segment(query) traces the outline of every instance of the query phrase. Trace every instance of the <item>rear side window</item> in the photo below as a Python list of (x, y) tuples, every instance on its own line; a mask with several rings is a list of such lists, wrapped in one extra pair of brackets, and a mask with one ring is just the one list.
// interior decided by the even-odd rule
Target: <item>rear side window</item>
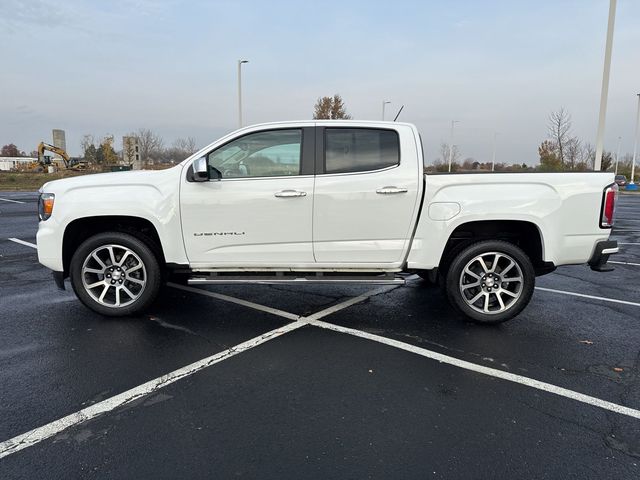
[(399, 164), (400, 154), (398, 134), (392, 130), (357, 128), (325, 128), (325, 173), (341, 173), (377, 170), (397, 165)]

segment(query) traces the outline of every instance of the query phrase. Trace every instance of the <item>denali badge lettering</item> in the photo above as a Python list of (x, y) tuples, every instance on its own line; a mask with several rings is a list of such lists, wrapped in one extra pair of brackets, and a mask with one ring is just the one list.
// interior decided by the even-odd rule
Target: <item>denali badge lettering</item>
[(245, 232), (200, 232), (198, 233), (194, 233), (193, 235), (197, 237), (202, 236), (229, 236), (233, 235), (237, 236), (241, 235), (245, 235)]

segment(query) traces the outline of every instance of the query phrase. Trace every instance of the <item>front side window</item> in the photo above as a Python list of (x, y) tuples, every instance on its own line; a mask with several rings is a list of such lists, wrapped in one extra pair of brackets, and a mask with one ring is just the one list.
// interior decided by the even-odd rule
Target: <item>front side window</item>
[(376, 170), (398, 165), (400, 156), (398, 133), (392, 130), (357, 128), (326, 128), (325, 133), (325, 173), (334, 173), (358, 172)]
[(270, 177), (300, 175), (302, 136), (302, 131), (298, 129), (287, 129), (252, 133), (232, 141), (207, 155), (208, 164), (221, 172), (223, 178)]

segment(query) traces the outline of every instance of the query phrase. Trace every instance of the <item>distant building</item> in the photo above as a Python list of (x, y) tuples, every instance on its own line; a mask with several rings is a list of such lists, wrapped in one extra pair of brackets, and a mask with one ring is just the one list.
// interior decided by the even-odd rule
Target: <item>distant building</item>
[(142, 169), (142, 163), (140, 153), (139, 141), (137, 137), (133, 136), (123, 136), (123, 148), (122, 153), (123, 159), (123, 163), (128, 165), (132, 165), (132, 169)]
[(37, 162), (37, 158), (31, 157), (0, 157), (0, 171), (6, 171), (17, 170), (21, 167), (25, 167), (33, 162)]
[[(60, 129), (53, 129), (52, 131), (53, 145), (66, 151), (66, 138), (65, 131)], [(53, 159), (61, 159), (60, 155), (54, 154)]]

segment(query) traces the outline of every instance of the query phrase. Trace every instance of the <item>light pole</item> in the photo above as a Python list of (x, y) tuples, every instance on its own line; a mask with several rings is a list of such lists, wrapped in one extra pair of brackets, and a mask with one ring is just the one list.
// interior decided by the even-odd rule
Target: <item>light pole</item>
[(636, 160), (637, 158), (638, 143), (640, 134), (640, 93), (638, 93), (638, 106), (636, 126), (634, 145), (634, 150), (632, 163), (631, 180), (630, 184), (627, 185), (626, 189), (631, 190), (637, 190), (638, 188), (634, 181)]
[(595, 172), (601, 170), (601, 164), (603, 149), (604, 137), (609, 81), (613, 35), (615, 19), (616, 5), (616, 0), (610, 0), (606, 45), (601, 94), (599, 118), (598, 128), (596, 142), (596, 153), (594, 167)]
[(451, 172), (452, 164), (453, 152), (454, 130), (454, 125), (460, 121), (452, 120), (451, 123), (450, 141), (449, 150), (448, 168), (448, 172)]
[(392, 102), (384, 100), (382, 102), (382, 121), (386, 120), (385, 119), (385, 108), (386, 104), (390, 104)]
[(615, 172), (614, 174), (617, 175), (618, 173), (619, 157), (620, 153), (621, 141), (622, 137), (620, 136), (619, 135), (618, 140), (616, 155)]
[(238, 88), (238, 120), (239, 128), (242, 128), (243, 124), (242, 115), (242, 87), (241, 80), (242, 70), (241, 68), (242, 64), (248, 63), (248, 60), (238, 60), (237, 65), (238, 70), (237, 74)]
[(494, 171), (495, 169), (496, 151), (497, 139), (498, 133), (494, 131), (493, 146), (492, 165), (491, 171)]

